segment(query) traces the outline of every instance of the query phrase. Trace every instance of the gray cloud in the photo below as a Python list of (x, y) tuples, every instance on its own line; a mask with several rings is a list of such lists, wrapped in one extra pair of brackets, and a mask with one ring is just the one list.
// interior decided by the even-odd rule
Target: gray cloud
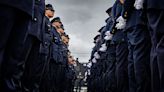
[(104, 12), (110, 7), (111, 7), (114, 2), (114, 0), (47, 0), (46, 3), (50, 3), (55, 7), (56, 13), (55, 15), (61, 17), (62, 21), (64, 24), (66, 31), (70, 36), (71, 40), (70, 41), (70, 47), (69, 47), (75, 57), (78, 57), (80, 62), (87, 62), (89, 59), (91, 50), (94, 45), (92, 42), (93, 42), (93, 38), (97, 33), (98, 29), (104, 25), (106, 23), (104, 22), (107, 17), (107, 14)]

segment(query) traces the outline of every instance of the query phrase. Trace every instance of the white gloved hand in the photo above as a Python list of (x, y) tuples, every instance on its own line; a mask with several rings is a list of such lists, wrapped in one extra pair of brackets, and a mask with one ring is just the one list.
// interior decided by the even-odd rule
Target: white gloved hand
[(108, 31), (104, 34), (107, 35), (103, 38), (106, 40), (111, 40), (113, 36), (114, 35), (109, 32), (111, 31)]
[(90, 61), (87, 65), (88, 68), (91, 68), (92, 64)]
[(108, 49), (107, 48), (106, 44), (102, 44), (100, 49), (99, 50), (99, 51), (104, 52)]
[(126, 20), (121, 16), (119, 16), (116, 20), (116, 22), (120, 22)]
[(96, 53), (95, 51), (94, 56), (96, 59), (100, 59), (100, 56), (97, 51)]
[(88, 71), (88, 75), (91, 75), (90, 69), (86, 70)]
[(124, 29), (126, 25), (126, 19), (125, 19), (121, 16), (115, 21), (118, 22), (115, 27), (118, 29)]
[(105, 34), (107, 36), (111, 34), (110, 31), (106, 31)]
[(143, 9), (143, 6), (144, 0), (135, 0), (134, 7), (138, 10)]
[(113, 35), (109, 36), (105, 36), (104, 38), (106, 41), (111, 40), (112, 40)]
[(92, 61), (93, 63), (97, 63), (97, 62), (96, 58), (93, 58)]

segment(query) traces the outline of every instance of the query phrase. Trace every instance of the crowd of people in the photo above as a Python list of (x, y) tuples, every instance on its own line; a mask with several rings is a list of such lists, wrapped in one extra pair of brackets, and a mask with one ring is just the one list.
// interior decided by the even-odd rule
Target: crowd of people
[(1, 9), (0, 18), (0, 32), (1, 30), (0, 39), (0, 92), (73, 92), (74, 84), (76, 78), (74, 66), (76, 62), (69, 49), (68, 48), (70, 39), (68, 34), (66, 34), (63, 24), (59, 16), (54, 18), (55, 12), (54, 7), (50, 4), (45, 4), (45, 0), (28, 0), (24, 1), (20, 0), (0, 0), (0, 11)]
[(106, 25), (99, 30), (99, 34), (95, 36), (94, 41), (95, 45), (92, 50), (91, 57), (87, 66), (88, 67), (87, 74), (88, 92), (164, 92), (164, 51), (164, 5), (164, 0), (116, 0), (113, 6), (109, 8), (106, 12), (109, 16), (106, 20)]

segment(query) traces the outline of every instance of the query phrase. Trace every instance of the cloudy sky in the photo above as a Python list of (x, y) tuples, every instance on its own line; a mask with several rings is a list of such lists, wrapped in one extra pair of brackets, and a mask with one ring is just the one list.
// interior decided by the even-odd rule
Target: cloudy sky
[(111, 7), (114, 2), (114, 0), (47, 0), (46, 3), (51, 3), (54, 7), (56, 11), (55, 17), (59, 16), (61, 19), (64, 25), (66, 30), (65, 31), (70, 37), (70, 45), (69, 49), (70, 49), (74, 57), (79, 59), (80, 62), (88, 62), (89, 58), (90, 58), (90, 54), (93, 47), (94, 46), (93, 41), (94, 36), (99, 33), (97, 32), (104, 24), (105, 26), (105, 19), (108, 17), (106, 13), (104, 12), (110, 7)]

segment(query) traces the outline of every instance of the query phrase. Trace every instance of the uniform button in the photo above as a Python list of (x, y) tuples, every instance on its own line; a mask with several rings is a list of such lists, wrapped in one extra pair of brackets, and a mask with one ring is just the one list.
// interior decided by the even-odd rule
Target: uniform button
[(115, 31), (115, 30), (113, 28), (112, 33), (113, 35)]
[(46, 41), (45, 43), (46, 47), (48, 45)]
[(54, 37), (55, 40), (57, 40), (57, 37)]
[(37, 18), (34, 18), (34, 21), (37, 21)]
[(126, 18), (128, 13), (126, 12), (125, 11), (124, 17)]

